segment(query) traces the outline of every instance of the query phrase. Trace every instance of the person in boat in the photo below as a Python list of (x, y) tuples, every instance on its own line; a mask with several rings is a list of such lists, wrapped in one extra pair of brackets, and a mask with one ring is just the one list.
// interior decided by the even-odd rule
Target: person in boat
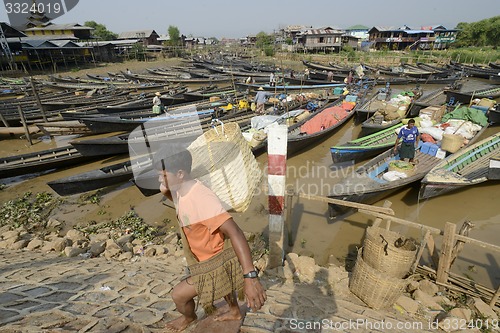
[(271, 86), (275, 86), (276, 84), (276, 77), (274, 73), (275, 72), (271, 72), (269, 80), (269, 85)]
[(327, 72), (327, 80), (328, 82), (332, 82), (333, 80), (333, 78), (334, 74), (331, 70)]
[(198, 180), (191, 178), (192, 156), (188, 150), (174, 147), (169, 145), (154, 154), (153, 166), (157, 172), (160, 191), (175, 204), (183, 246), (188, 266), (188, 274), (172, 290), (172, 298), (181, 316), (165, 324), (167, 331), (181, 332), (197, 320), (196, 309), (200, 303), (208, 315), (215, 311), (214, 302), (223, 297), (229, 306), (229, 311), (218, 315), (214, 319), (218, 321), (241, 320), (242, 316), (236, 296), (245, 297), (247, 305), (253, 311), (259, 310), (266, 301), (266, 293), (258, 278), (258, 273), (254, 268), (249, 246), (244, 234), (232, 217), (223, 207), (219, 199), (215, 193)]
[(304, 76), (303, 76), (305, 80), (308, 80), (309, 78), (310, 73), (308, 68), (307, 67), (304, 71)]
[(265, 113), (264, 106), (265, 108), (265, 103), (267, 100), (272, 94), (268, 92), (265, 92), (263, 88), (259, 87), (255, 97), (254, 101), (256, 105), (256, 110), (254, 111), (258, 114), (263, 114)]
[(401, 160), (408, 158), (410, 163), (414, 161), (415, 151), (418, 147), (420, 138), (420, 134), (417, 127), (415, 125), (415, 120), (411, 118), (408, 122), (407, 126), (403, 127), (398, 134), (395, 144), (394, 148), (394, 152), (396, 155), (398, 148), (398, 144), (402, 138), (401, 148), (399, 150), (399, 155)]
[(163, 106), (160, 97), (161, 96), (160, 92), (156, 92), (154, 97), (153, 98), (153, 113), (158, 114), (160, 114), (163, 110)]

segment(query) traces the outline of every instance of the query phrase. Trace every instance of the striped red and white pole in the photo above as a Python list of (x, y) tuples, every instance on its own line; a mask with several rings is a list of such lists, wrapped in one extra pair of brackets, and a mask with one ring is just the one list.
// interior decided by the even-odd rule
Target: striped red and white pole
[(270, 248), (269, 263), (269, 268), (277, 267), (282, 265), (284, 256), (284, 209), (285, 199), (286, 177), (286, 165), (287, 143), (288, 130), (285, 125), (269, 127), (268, 136), (268, 194), (269, 216), (269, 244)]

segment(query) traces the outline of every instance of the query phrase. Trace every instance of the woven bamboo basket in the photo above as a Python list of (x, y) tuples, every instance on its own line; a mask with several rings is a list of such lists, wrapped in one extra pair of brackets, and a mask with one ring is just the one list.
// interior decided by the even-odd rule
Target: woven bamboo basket
[(256, 131), (252, 136), (252, 140), (251, 138), (250, 145), (251, 147), (255, 147), (259, 145), (267, 138), (267, 134), (265, 132), (261, 131)]
[(193, 161), (191, 176), (201, 181), (219, 197), (225, 209), (231, 211), (242, 212), (247, 209), (261, 180), (262, 173), (248, 143), (244, 138), (237, 123), (227, 123), (215, 127), (206, 132), (191, 143), (188, 149), (192, 153)]
[[(375, 227), (368, 227), (366, 231), (366, 236), (363, 245), (364, 249), (363, 254), (363, 259), (367, 264), (376, 269), (384, 272), (389, 276), (399, 278), (403, 278), (410, 270), (416, 258), (417, 248), (413, 241), (408, 240), (399, 233), (381, 228)], [(401, 244), (403, 246), (396, 247)]]
[(443, 138), (441, 144), (441, 149), (445, 150), (451, 153), (455, 153), (456, 152), (460, 149), (462, 145), (464, 140), (462, 136), (457, 134), (443, 134)]
[(355, 266), (349, 281), (349, 289), (365, 303), (370, 307), (374, 309), (380, 309), (392, 306), (408, 285), (410, 279), (400, 279), (389, 276), (384, 272), (379, 271), (370, 266), (363, 260), (360, 248)]
[[(401, 160), (390, 161), (388, 167), (388, 171), (396, 171), (404, 173), (409, 177), (413, 176), (414, 175), (416, 171), (416, 166), (408, 162)], [(397, 165), (403, 166), (405, 167), (400, 167)]]

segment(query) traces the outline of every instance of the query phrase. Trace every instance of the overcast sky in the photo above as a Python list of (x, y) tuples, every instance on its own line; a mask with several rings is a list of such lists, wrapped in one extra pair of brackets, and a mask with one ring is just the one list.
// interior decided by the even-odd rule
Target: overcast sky
[[(317, 0), (302, 1), (292, 0), (254, 0), (248, 1), (232, 0), (80, 0), (75, 8), (52, 22), (57, 23), (82, 23), (92, 20), (105, 25), (110, 30), (115, 33), (138, 30), (153, 29), (160, 34), (166, 34), (170, 25), (176, 26), (182, 34), (187, 35), (223, 38), (236, 38), (256, 34), (262, 31), (270, 33), (288, 25), (302, 25), (316, 27), (329, 26), (343, 28), (358, 24), (370, 27), (377, 26), (398, 26), (406, 25), (417, 29), (423, 26), (443, 25), (447, 28), (454, 28), (458, 22), (474, 22), (500, 14), (500, 0), (477, 0), (473, 2), (465, 0), (418, 0), (414, 1), (394, 0), (359, 0), (355, 1)], [(0, 12), (0, 21), (8, 21), (5, 9)]]

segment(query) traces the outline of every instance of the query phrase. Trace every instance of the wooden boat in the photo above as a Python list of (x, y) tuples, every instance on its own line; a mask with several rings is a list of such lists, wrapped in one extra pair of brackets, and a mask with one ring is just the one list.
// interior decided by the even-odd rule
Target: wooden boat
[(474, 91), (466, 92), (457, 91), (451, 90), (445, 90), (446, 98), (447, 103), (453, 102), (453, 104), (459, 103), (466, 104), (470, 104), (473, 99), (477, 98), (481, 99), (482, 98), (495, 98), (500, 97), (500, 87), (493, 88), (488, 88)]
[(151, 165), (151, 158), (146, 157), (144, 158), (139, 158), (132, 161), (128, 160), (127, 161), (115, 164), (98, 169), (51, 181), (47, 183), (57, 194), (64, 196), (76, 194), (98, 189), (109, 186), (118, 184), (129, 181), (133, 176), (133, 169), (136, 165), (139, 169), (141, 165)]
[(498, 109), (490, 109), (487, 114), (489, 122), (495, 124), (500, 124), (500, 110)]
[[(139, 131), (135, 130), (131, 133), (121, 134), (106, 138), (76, 140), (70, 141), (70, 144), (76, 148), (83, 156), (96, 156), (106, 154), (120, 154), (127, 153), (135, 144), (139, 145), (143, 143), (145, 133), (150, 144), (157, 144), (161, 142), (185, 141), (190, 140), (193, 136), (197, 137), (203, 132), (209, 129), (211, 125), (212, 119), (211, 115), (208, 117), (200, 117), (197, 115), (181, 122), (171, 123), (164, 125), (151, 127), (145, 124), (144, 129)], [(220, 120), (224, 122), (228, 121), (242, 123), (251, 119), (255, 114), (250, 111), (246, 111), (221, 117)]]
[(295, 125), (289, 129), (288, 133), (287, 148), (287, 154), (292, 155), (306, 148), (311, 147), (312, 144), (326, 138), (335, 132), (353, 116), (355, 112), (353, 111), (354, 105), (350, 104), (343, 104), (342, 101), (334, 102), (335, 105), (327, 107), (320, 111), (314, 114), (303, 122)]
[(383, 104), (389, 100), (392, 92), (392, 89), (390, 85), (386, 85), (386, 87), (379, 89), (372, 97), (368, 99), (363, 103), (358, 103), (355, 109), (357, 119), (363, 121), (364, 121), (371, 117)]
[(344, 144), (330, 147), (330, 150), (333, 162), (334, 163), (339, 163), (349, 161), (355, 161), (355, 162), (375, 156), (394, 146), (397, 137), (396, 130), (403, 126), (402, 124), (396, 124), (396, 125), (381, 131), (349, 141)]
[[(406, 115), (411, 106), (412, 103), (416, 100), (422, 95), (422, 91), (420, 89), (416, 89), (411, 92), (413, 96), (409, 104), (404, 104), (398, 107), (396, 111), (399, 116), (392, 119), (385, 121), (383, 116), (378, 116), (378, 118), (376, 113), (371, 117), (366, 120), (362, 123), (362, 133), (365, 135), (371, 134), (376, 132), (393, 126), (401, 122), (401, 121)], [(400, 96), (404, 96), (409, 94), (407, 92), (403, 92), (397, 95)]]
[(431, 169), (421, 182), (421, 188), (419, 194), (420, 199), (424, 199), (433, 197), (468, 186), (470, 186), (487, 181), (490, 158), (497, 156), (500, 152), (500, 134), (497, 133), (466, 148), (454, 154), (443, 160)]
[(71, 121), (59, 121), (49, 122), (35, 123), (36, 126), (46, 135), (52, 136), (57, 135), (65, 135), (84, 134), (88, 134), (92, 133), (90, 129), (84, 124), (77, 120), (73, 120)]
[[(346, 176), (338, 183), (332, 184), (329, 197), (335, 199), (371, 204), (410, 184), (420, 180), (433, 168), (443, 160), (428, 154), (422, 153), (419, 149), (415, 151), (415, 160), (419, 160), (416, 166), (413, 174), (407, 177), (392, 181), (388, 181), (383, 178), (384, 173), (388, 171), (389, 163), (399, 159), (399, 155), (394, 155), (393, 148), (391, 148), (367, 162)], [(333, 204), (329, 204), (329, 210), (331, 218), (346, 212), (350, 209)], [(486, 127), (477, 133), (469, 142), (471, 145), (484, 131)], [(460, 154), (460, 150), (454, 154)]]
[(0, 158), (0, 178), (5, 178), (59, 168), (80, 163), (88, 160), (91, 158), (81, 155), (73, 146), (66, 146), (57, 148), (19, 155), (2, 158)]
[(236, 85), (245, 89), (257, 90), (261, 87), (266, 91), (276, 91), (280, 92), (290, 90), (299, 90), (320, 89), (340, 87), (344, 87), (346, 83), (333, 83), (317, 85), (282, 85), (272, 86), (268, 85), (250, 84), (238, 82), (237, 81)]
[[(155, 126), (169, 125), (172, 121), (179, 120), (183, 115), (179, 113), (171, 116), (166, 114), (160, 115), (154, 115), (154, 117), (147, 116), (130, 118), (112, 117), (107, 117), (85, 118), (79, 119), (95, 134), (101, 133), (118, 132), (122, 131), (129, 132), (133, 130), (142, 124), (148, 122), (148, 126), (152, 127)], [(211, 117), (214, 111), (213, 109), (206, 109), (208, 110), (196, 111), (186, 111), (185, 116), (189, 116), (195, 113), (201, 117)]]

